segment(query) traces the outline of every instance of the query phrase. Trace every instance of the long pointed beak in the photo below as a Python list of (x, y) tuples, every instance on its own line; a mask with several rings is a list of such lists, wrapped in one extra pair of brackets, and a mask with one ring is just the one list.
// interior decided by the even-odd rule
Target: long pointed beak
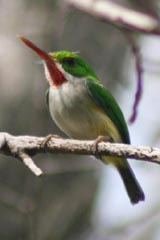
[(38, 47), (33, 43), (24, 37), (20, 35), (16, 36), (26, 45), (30, 48), (35, 52), (36, 52), (41, 59), (45, 61), (54, 62), (50, 55), (43, 50)]
[(64, 76), (60, 70), (58, 68), (53, 58), (47, 53), (43, 50), (38, 47), (33, 43), (24, 37), (19, 35), (17, 37), (26, 45), (30, 48), (43, 60), (45, 64), (44, 63), (45, 69), (45, 74), (48, 81), (51, 86), (59, 86), (63, 84), (66, 80)]

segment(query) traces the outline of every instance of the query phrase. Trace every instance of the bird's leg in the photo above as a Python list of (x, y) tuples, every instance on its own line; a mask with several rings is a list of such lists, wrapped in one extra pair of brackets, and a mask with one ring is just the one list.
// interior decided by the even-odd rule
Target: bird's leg
[(48, 142), (53, 138), (58, 139), (62, 139), (62, 137), (58, 135), (54, 134), (51, 134), (47, 135), (44, 139), (44, 141), (43, 139), (40, 145), (41, 148), (45, 148)]
[(110, 136), (105, 136), (101, 135), (97, 137), (94, 142), (92, 148), (93, 146), (94, 153), (95, 151), (95, 156), (99, 157), (98, 156), (98, 154), (96, 154), (98, 151), (98, 144), (101, 142), (108, 142), (112, 143), (113, 141), (112, 137)]

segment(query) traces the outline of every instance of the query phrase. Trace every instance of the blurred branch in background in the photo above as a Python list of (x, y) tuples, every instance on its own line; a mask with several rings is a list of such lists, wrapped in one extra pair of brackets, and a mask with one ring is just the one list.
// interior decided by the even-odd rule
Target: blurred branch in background
[(132, 113), (129, 119), (129, 123), (133, 123), (135, 120), (137, 116), (137, 110), (142, 94), (142, 75), (143, 71), (141, 61), (141, 56), (139, 50), (135, 41), (133, 37), (130, 33), (127, 33), (126, 36), (128, 39), (129, 43), (131, 46), (134, 58), (135, 58), (135, 64), (137, 75), (137, 86), (135, 96), (135, 98), (132, 109)]
[(127, 157), (127, 158), (143, 160), (144, 161), (152, 162), (160, 164), (160, 149), (156, 148), (148, 147), (141, 146), (137, 147), (125, 144), (111, 143), (99, 143), (97, 147), (95, 147), (95, 141), (84, 141), (68, 139), (57, 139), (53, 138), (48, 141), (44, 146), (43, 143), (46, 139), (42, 137), (41, 138), (28, 136), (19, 136), (15, 137), (7, 133), (0, 133), (0, 151), (4, 154), (16, 157), (22, 161), (35, 175), (40, 176), (42, 172), (35, 164), (30, 156), (33, 156), (39, 153), (43, 153), (47, 152), (52, 153), (66, 153), (86, 155), (100, 155), (105, 154), (109, 156)]
[(66, 0), (69, 6), (76, 8), (89, 14), (94, 16), (99, 19), (110, 23), (113, 24), (118, 27), (129, 30), (134, 31), (145, 33), (160, 35), (160, 26), (159, 21), (157, 18), (147, 14), (133, 10), (130, 9), (123, 6), (110, 1), (98, 0), (100, 1), (88, 0), (80, 0), (82, 1), (76, 0)]

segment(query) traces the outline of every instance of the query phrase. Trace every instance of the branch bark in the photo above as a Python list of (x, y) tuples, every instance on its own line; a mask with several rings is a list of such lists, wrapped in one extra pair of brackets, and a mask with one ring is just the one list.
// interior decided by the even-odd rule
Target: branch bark
[(78, 9), (91, 15), (98, 18), (99, 19), (110, 23), (113, 24), (118, 27), (129, 30), (145, 33), (160, 35), (160, 24), (158, 19), (148, 14), (142, 13), (128, 8), (119, 4), (111, 2), (112, 1), (97, 0), (99, 1), (93, 0), (66, 0), (66, 3), (71, 7)]
[(94, 146), (94, 141), (84, 141), (69, 139), (61, 139), (53, 138), (47, 142), (47, 143), (44, 147), (43, 143), (45, 139), (44, 137), (24, 136), (14, 136), (7, 133), (2, 132), (0, 135), (0, 153), (14, 157), (22, 161), (36, 176), (40, 176), (43, 172), (39, 167), (38, 168), (31, 157), (35, 155), (41, 153), (64, 153), (64, 154), (68, 153), (72, 154), (89, 155), (103, 155), (124, 157), (134, 159), (145, 161), (152, 162), (160, 164), (160, 148), (155, 148), (144, 146), (135, 146), (124, 144), (103, 142), (98, 144), (96, 152)]

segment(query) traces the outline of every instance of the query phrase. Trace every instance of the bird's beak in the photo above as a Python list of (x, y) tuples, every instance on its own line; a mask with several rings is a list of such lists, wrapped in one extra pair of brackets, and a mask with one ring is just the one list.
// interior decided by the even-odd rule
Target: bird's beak
[(41, 59), (45, 61), (52, 62), (54, 62), (50, 55), (43, 50), (38, 47), (33, 43), (24, 37), (19, 35), (18, 36), (18, 37), (21, 41), (35, 52), (36, 52)]
[(45, 71), (46, 77), (49, 82), (50, 85), (54, 86), (58, 86), (65, 82), (66, 82), (66, 80), (64, 76), (60, 70), (58, 68), (55, 62), (54, 58), (53, 58), (47, 53), (43, 50), (38, 47), (33, 43), (24, 37), (19, 35), (18, 34), (18, 38), (26, 45), (30, 48), (44, 61)]

